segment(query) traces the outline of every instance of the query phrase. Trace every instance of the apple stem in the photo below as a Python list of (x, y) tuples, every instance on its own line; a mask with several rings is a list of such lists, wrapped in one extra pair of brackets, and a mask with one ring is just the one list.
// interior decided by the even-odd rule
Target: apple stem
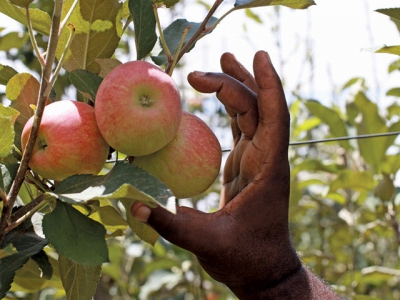
[(187, 26), (183, 32), (180, 42), (180, 43), (174, 57), (174, 59), (171, 65), (168, 70), (168, 74), (171, 76), (176, 65), (178, 61), (178, 55), (180, 52), (182, 48), (186, 37), (191, 27), (192, 26)]
[(42, 71), (39, 94), (33, 123), (29, 138), (22, 157), (15, 179), (14, 179), (8, 194), (8, 202), (3, 202), (4, 205), (0, 222), (0, 243), (5, 238), (6, 233), (10, 231), (9, 227), (13, 207), (20, 189), (24, 181), (26, 171), (27, 171), (29, 162), (37, 136), (47, 97), (45, 94), (46, 89), (49, 84), (52, 71), (52, 67), (54, 63), (56, 50), (59, 37), (59, 30), (60, 26), (63, 0), (56, 0), (55, 2), (49, 39), (46, 54), (46, 60)]
[(31, 20), (30, 15), (29, 5), (28, 7), (27, 5), (26, 10), (27, 26), (32, 46), (42, 68), (44, 67), (45, 63), (43, 56), (41, 55), (33, 32)]
[[(203, 33), (207, 32), (207, 24), (217, 9), (222, 3), (225, 0), (216, 0), (207, 15), (202, 22), (199, 27), (189, 40), (182, 48), (177, 57), (175, 64), (179, 62), (179, 61), (182, 57), (192, 46), (197, 40), (201, 38)], [(169, 73), (172, 66), (170, 63), (165, 70), (168, 74)]]
[(159, 31), (160, 39), (162, 46), (165, 52), (167, 57), (168, 63), (169, 65), (173, 60), (173, 58), (166, 42), (165, 39), (161, 26), (158, 14), (158, 4), (154, 4), (153, 6), (154, 12), (155, 17), (158, 30)]

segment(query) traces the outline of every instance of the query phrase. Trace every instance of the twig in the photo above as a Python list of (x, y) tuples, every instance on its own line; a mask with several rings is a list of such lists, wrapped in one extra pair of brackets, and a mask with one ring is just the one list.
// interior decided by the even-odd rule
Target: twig
[(50, 80), (53, 65), (55, 60), (55, 56), (59, 35), (58, 36), (61, 16), (63, 0), (56, 0), (52, 20), (52, 24), (50, 33), (45, 65), (42, 71), (42, 73), (39, 94), (33, 124), (25, 150), (23, 151), (23, 155), (15, 178), (11, 186), (8, 196), (8, 204), (4, 205), (0, 222), (0, 243), (4, 238), (6, 233), (6, 229), (9, 223), (12, 209), (22, 184), (24, 180), (28, 165), (34, 146), (38, 133), (43, 112), (47, 98), (44, 93)]
[(162, 47), (166, 54), (168, 63), (169, 65), (172, 61), (173, 60), (172, 55), (165, 40), (165, 39), (161, 26), (158, 14), (158, 4), (154, 4), (153, 6), (155, 19), (156, 19), (156, 22), (160, 37), (160, 42), (161, 40)]
[(29, 6), (27, 6), (26, 9), (27, 26), (31, 42), (32, 46), (41, 66), (41, 68), (44, 68), (45, 64), (45, 62), (43, 56), (41, 55), (36, 41), (35, 36), (33, 32), (32, 25), (30, 17), (30, 13)]
[(174, 69), (177, 63), (178, 59), (178, 54), (182, 48), (182, 47), (184, 43), (185, 38), (191, 27), (192, 26), (189, 26), (184, 29), (186, 30), (184, 30), (176, 53), (169, 69), (168, 75), (169, 74), (171, 76)]

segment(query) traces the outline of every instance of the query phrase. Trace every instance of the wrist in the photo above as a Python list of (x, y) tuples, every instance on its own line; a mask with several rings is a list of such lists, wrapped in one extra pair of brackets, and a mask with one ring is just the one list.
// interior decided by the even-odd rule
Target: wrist
[(256, 286), (253, 284), (244, 287), (231, 289), (240, 300), (266, 300), (271, 299), (276, 300), (280, 299), (289, 300), (291, 299), (296, 300), (317, 300), (321, 299), (328, 300), (337, 300), (342, 299), (332, 291), (331, 288), (318, 278), (309, 270), (301, 265), (291, 273), (282, 278), (282, 280), (274, 285), (269, 284), (263, 286), (259, 284)]

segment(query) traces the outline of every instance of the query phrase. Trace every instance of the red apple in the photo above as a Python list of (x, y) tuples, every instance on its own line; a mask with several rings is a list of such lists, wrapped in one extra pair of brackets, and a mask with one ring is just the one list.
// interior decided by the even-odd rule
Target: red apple
[(189, 198), (200, 194), (206, 191), (212, 184), (218, 175), (220, 170), (222, 153), (220, 143), (215, 135), (205, 122), (198, 117), (188, 112), (183, 112), (181, 123), (177, 133), (172, 141), (166, 146), (160, 150), (150, 155), (135, 157), (133, 163), (152, 174), (166, 184), (177, 198)]
[(182, 108), (180, 93), (173, 79), (160, 68), (150, 63), (142, 61), (131, 61), (118, 66), (106, 75), (99, 87), (95, 101), (95, 112), (98, 125), (103, 136), (110, 146), (118, 151), (131, 156), (138, 156), (150, 154), (160, 149), (169, 143), (176, 134), (181, 120)]
[[(97, 126), (93, 107), (82, 102), (67, 100), (52, 103), (46, 106), (44, 110), (37, 138), (29, 164), (29, 167), (38, 174), (48, 179), (60, 181), (71, 175), (78, 174), (98, 174), (101, 170), (108, 156), (109, 150), (109, 146), (102, 136)], [(22, 132), (21, 139), (22, 149), (25, 149), (33, 123), (33, 116), (27, 122)]]

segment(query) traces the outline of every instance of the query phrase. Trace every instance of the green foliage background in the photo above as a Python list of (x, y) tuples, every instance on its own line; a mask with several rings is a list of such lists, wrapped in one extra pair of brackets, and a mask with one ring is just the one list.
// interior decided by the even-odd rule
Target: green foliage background
[[(291, 139), (305, 144), (290, 146), (291, 178), (290, 219), (293, 241), (304, 262), (337, 291), (349, 299), (400, 299), (400, 234), (399, 217), (400, 203), (399, 188), (394, 186), (393, 180), (400, 167), (399, 145), (395, 136), (313, 143), (308, 140), (400, 131), (398, 100), (383, 110), (368, 95), (368, 87), (362, 77), (348, 80), (339, 94), (348, 96), (346, 107), (338, 107), (333, 103), (323, 104), (317, 100), (298, 97), (289, 104), (292, 118)], [(95, 299), (235, 299), (232, 293), (223, 285), (211, 279), (201, 268), (193, 255), (161, 239), (152, 246), (158, 236), (148, 228), (139, 228), (131, 217), (122, 218), (123, 212), (141, 192), (134, 189), (135, 183), (122, 181), (109, 185), (107, 191), (87, 190), (91, 185), (79, 187), (80, 178), (73, 178), (46, 197), (60, 199), (53, 202), (52, 213), (44, 209), (43, 229), (51, 240), (51, 234), (59, 235), (63, 232), (53, 229), (64, 215), (61, 210), (68, 210), (73, 217), (65, 222), (71, 226), (93, 227), (92, 232), (105, 238), (107, 245), (97, 245), (97, 253), (71, 247), (72, 252), (81, 250), (90, 257), (91, 264), (80, 264), (71, 259), (71, 254), (62, 251), (57, 254), (54, 249), (67, 249), (68, 240), (60, 241), (61, 245), (44, 246), (46, 242), (34, 234), (31, 221), (26, 223), (23, 230), (25, 238), (20, 249), (15, 242), (12, 247), (0, 247), (0, 258), (20, 260), (24, 267), (14, 270), (15, 278), (10, 278), (11, 290), (4, 299), (89, 299), (95, 290)], [(122, 53), (131, 51), (127, 39), (117, 40), (122, 31), (117, 21), (128, 16), (132, 6), (122, 5), (112, 13), (113, 24), (110, 28), (97, 22), (93, 32), (86, 31), (78, 32), (78, 38), (88, 38), (91, 42), (83, 52), (72, 46), (71, 51), (76, 54), (67, 63), (72, 76), (67, 72), (59, 77), (54, 88), (55, 95), (62, 95), (72, 82), (77, 87), (84, 77), (76, 68), (88, 70), (97, 74), (116, 62), (115, 58), (105, 59), (116, 49)], [(39, 73), (39, 66), (33, 54), (26, 31), (21, 28), (22, 35), (12, 34), (2, 35), (0, 44), (10, 60), (20, 60), (30, 69)], [(0, 84), (6, 85), (12, 78), (22, 80), (27, 91), (17, 93), (16, 98), (34, 91), (37, 83), (32, 76), (17, 74), (11, 67), (0, 64)], [(17, 137), (22, 123), (30, 115), (20, 107), (15, 107), (20, 113), (20, 117), (10, 106), (0, 111), (0, 125), (12, 122)], [(8, 191), (15, 173), (15, 161), (11, 158), (1, 160), (0, 189)], [(157, 38), (137, 35), (129, 28), (124, 32), (138, 44), (144, 44), (137, 53), (139, 59), (147, 56)], [(49, 31), (49, 20), (37, 11), (33, 14), (39, 46), (44, 47), (43, 35)], [(214, 130), (228, 130), (228, 120), (220, 106), (207, 119)], [(205, 194), (191, 199), (191, 206), (200, 207), (208, 200), (215, 200), (220, 190), (220, 183), (218, 180)], [(20, 191), (20, 200), (27, 205), (33, 196), (40, 193), (27, 183)], [(111, 42), (101, 51), (89, 50), (98, 46), (96, 30), (102, 30)], [(204, 113), (206, 98), (186, 103), (188, 110)], [(91, 85), (89, 89), (79, 88), (84, 94), (77, 92), (77, 98), (93, 99), (96, 91)], [(52, 8), (52, 1), (33, 2), (33, 6), (50, 13)], [(399, 9), (378, 11), (391, 17), (397, 25), (399, 21)], [(400, 61), (393, 55), (394, 61), (388, 68), (389, 72), (400, 72)], [(376, 51), (398, 55), (398, 46), (389, 46)], [(388, 96), (400, 97), (400, 87), (395, 86), (387, 92)], [(246, 10), (248, 17), (260, 22), (256, 9)], [(126, 199), (118, 205), (109, 200), (109, 194)], [(142, 200), (151, 204), (157, 197), (158, 193)], [(123, 169), (120, 174), (133, 175), (133, 170)], [(2, 6), (0, 11), (9, 15), (8, 6)], [(164, 55), (161, 51), (155, 60), (164, 61)], [(79, 192), (84, 200), (69, 195)], [(141, 240), (143, 236), (151, 237), (147, 244)], [(0, 277), (9, 274), (0, 268)], [(0, 138), (9, 141), (14, 137), (2, 137), (0, 132)], [(82, 213), (88, 214), (90, 218), (81, 219)], [(90, 74), (94, 83), (100, 79)], [(98, 229), (95, 221), (105, 226)], [(75, 22), (83, 22), (77, 14)], [(35, 242), (36, 246), (28, 247), (29, 242)], [(41, 245), (47, 255), (39, 251)], [(97, 179), (92, 177), (89, 182), (94, 183)], [(67, 8), (73, 1), (66, 1)], [(25, 103), (25, 108), (33, 103)], [(6, 134), (14, 134), (11, 129)], [(216, 210), (216, 205), (208, 209)], [(199, 1), (198, 5), (207, 5)]]

